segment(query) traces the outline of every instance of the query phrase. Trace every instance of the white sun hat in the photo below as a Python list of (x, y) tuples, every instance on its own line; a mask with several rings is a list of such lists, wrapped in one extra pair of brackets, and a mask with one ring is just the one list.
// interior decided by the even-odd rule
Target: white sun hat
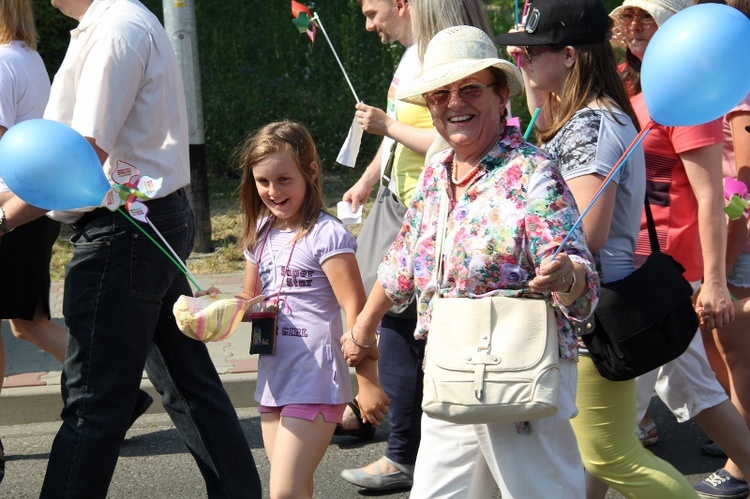
[(621, 45), (625, 45), (625, 41), (617, 22), (618, 15), (627, 8), (638, 8), (648, 12), (660, 28), (671, 16), (688, 7), (694, 5), (694, 0), (625, 0), (620, 6), (616, 8), (610, 13), (610, 17), (615, 21), (612, 31), (612, 39)]
[(454, 26), (440, 31), (429, 42), (424, 57), (422, 74), (413, 80), (398, 86), (396, 94), (397, 99), (414, 104), (425, 106), (424, 94), (455, 82), (489, 67), (495, 67), (505, 74), (511, 98), (520, 95), (524, 91), (520, 71), (509, 61), (499, 58), (497, 48), (487, 34), (480, 29), (470, 26)]

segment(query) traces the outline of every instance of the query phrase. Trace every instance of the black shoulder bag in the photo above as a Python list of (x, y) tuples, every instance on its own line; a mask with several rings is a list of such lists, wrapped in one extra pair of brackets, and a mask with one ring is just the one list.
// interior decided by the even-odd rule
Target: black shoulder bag
[(581, 336), (599, 373), (608, 380), (625, 381), (646, 373), (676, 358), (685, 351), (696, 333), (698, 321), (692, 302), (693, 288), (683, 276), (684, 268), (670, 256), (660, 251), (653, 218), (647, 197), (645, 206), (651, 253), (643, 265), (623, 279), (602, 285), (599, 301), (594, 313), (595, 326), (592, 332)]

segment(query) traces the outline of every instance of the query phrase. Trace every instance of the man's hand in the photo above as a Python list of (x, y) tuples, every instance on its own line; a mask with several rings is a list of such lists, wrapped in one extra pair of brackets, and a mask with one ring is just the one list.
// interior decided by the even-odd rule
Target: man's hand
[(363, 103), (356, 103), (356, 109), (355, 116), (363, 130), (369, 133), (379, 135), (387, 135), (387, 128), (390, 122), (393, 121), (383, 110)]
[(373, 186), (364, 178), (360, 178), (352, 187), (343, 194), (342, 199), (350, 203), (352, 212), (357, 212), (360, 205), (364, 204), (369, 197)]

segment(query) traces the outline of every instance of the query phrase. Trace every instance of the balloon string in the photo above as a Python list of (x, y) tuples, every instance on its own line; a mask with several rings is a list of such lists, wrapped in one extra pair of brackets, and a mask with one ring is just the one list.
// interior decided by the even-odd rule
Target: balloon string
[(622, 167), (646, 136), (656, 124), (652, 119), (637, 135), (615, 164), (600, 186), (587, 206), (582, 212), (561, 243), (551, 258), (554, 260), (559, 253), (564, 247), (571, 236), (581, 223), (586, 214), (587, 214), (602, 194), (613, 177)]
[[(175, 258), (171, 255), (142, 227), (121, 207), (117, 209), (139, 230), (163, 252), (169, 259), (191, 282), (198, 290), (202, 290), (202, 288), (197, 282), (193, 275), (189, 271), (186, 266), (175, 253)], [(155, 228), (151, 222), (147, 219), (148, 223), (171, 250), (174, 251), (164, 239), (160, 232)]]

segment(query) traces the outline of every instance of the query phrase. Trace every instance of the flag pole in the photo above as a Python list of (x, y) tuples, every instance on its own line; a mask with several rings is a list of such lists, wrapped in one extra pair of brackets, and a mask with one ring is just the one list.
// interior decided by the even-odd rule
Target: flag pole
[(326, 31), (320, 18), (316, 12), (313, 16), (312, 20), (316, 22), (321, 29), (328, 43), (339, 66), (344, 75), (346, 80), (353, 95), (357, 103), (361, 102), (357, 95), (346, 71), (343, 65), (340, 60), (338, 55)]

